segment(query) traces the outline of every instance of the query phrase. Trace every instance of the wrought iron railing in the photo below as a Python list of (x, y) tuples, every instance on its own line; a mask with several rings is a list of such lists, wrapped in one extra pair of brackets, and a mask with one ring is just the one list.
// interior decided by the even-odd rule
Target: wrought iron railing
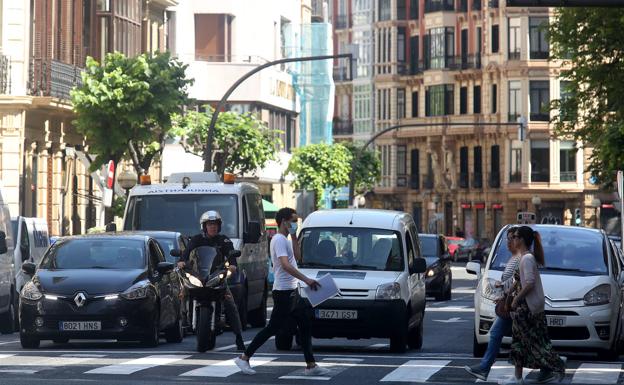
[(349, 16), (347, 15), (336, 15), (335, 20), (335, 28), (338, 29), (344, 29), (349, 28)]
[(351, 79), (349, 75), (349, 68), (346, 66), (336, 66), (338, 67), (333, 67), (333, 80), (336, 81), (350, 81)]
[(70, 92), (74, 87), (82, 84), (81, 75), (82, 69), (73, 65), (54, 60), (38, 59), (32, 58), (30, 64), (28, 88), (30, 94), (38, 96), (49, 96), (67, 100), (70, 100)]
[(341, 119), (335, 119), (332, 123), (332, 127), (333, 135), (352, 135), (353, 133), (353, 122), (349, 120)]
[(494, 171), (490, 173), (489, 178), (489, 187), (492, 188), (500, 188), (500, 172), (496, 171), (495, 173)]
[(419, 175), (417, 174), (413, 174), (411, 175), (410, 176), (410, 188), (416, 190), (417, 190), (420, 188), (420, 184)]
[(460, 172), (459, 177), (459, 187), (462, 188), (468, 188), (469, 186), (469, 174), (466, 172)]
[(430, 175), (424, 175), (423, 178), (423, 186), (424, 188), (429, 190), (433, 189), (434, 185), (434, 178), (433, 174), (428, 174)]
[(577, 179), (577, 175), (576, 171), (564, 171), (560, 172), (560, 181), (563, 182), (575, 182)]
[(11, 62), (9, 57), (4, 55), (0, 55), (0, 94), (9, 94), (11, 91)]
[(483, 174), (481, 173), (473, 173), (472, 182), (472, 187), (475, 188), (479, 188), (479, 189), (483, 187)]

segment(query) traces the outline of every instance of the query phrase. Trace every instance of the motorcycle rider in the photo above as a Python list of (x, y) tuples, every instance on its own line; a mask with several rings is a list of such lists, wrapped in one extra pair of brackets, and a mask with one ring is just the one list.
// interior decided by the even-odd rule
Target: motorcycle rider
[[(202, 214), (200, 218), (201, 233), (191, 237), (188, 246), (181, 257), (178, 263), (178, 268), (183, 269), (189, 259), (190, 253), (196, 248), (203, 246), (208, 246), (213, 247), (217, 250), (218, 254), (213, 263), (211, 273), (219, 266), (223, 264), (226, 258), (229, 263), (229, 269), (233, 275), (237, 269), (237, 263), (236, 258), (229, 258), (230, 251), (234, 249), (232, 242), (226, 235), (220, 233), (222, 225), (222, 219), (220, 215), (217, 211), (211, 210)], [(226, 287), (223, 303), (227, 321), (236, 337), (236, 346), (238, 351), (244, 351), (245, 347), (242, 335), (242, 327), (237, 307), (229, 287)]]

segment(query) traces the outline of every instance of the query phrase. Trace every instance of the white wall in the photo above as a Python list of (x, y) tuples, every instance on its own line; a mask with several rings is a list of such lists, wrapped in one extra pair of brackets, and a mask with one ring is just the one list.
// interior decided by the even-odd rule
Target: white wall
[(2, 33), (1, 50), (2, 54), (8, 56), (11, 61), (11, 95), (26, 95), (26, 88), (28, 79), (29, 37), (30, 37), (29, 28), (30, 2), (27, 0), (4, 0), (0, 2), (2, 6)]

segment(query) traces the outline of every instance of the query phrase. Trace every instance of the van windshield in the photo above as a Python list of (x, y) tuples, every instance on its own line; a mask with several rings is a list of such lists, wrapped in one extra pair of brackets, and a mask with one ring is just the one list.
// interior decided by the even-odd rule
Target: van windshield
[(135, 196), (130, 198), (124, 224), (124, 230), (159, 230), (179, 232), (187, 236), (191, 236), (200, 232), (199, 220), (204, 211), (215, 210), (220, 213), (223, 223), (221, 233), (231, 238), (239, 238), (238, 227), (238, 209), (237, 196), (233, 194), (165, 194), (161, 195), (155, 195)]
[(302, 260), (298, 267), (310, 268), (393, 271), (402, 271), (404, 267), (404, 259), (399, 232), (379, 229), (351, 228), (311, 228), (303, 230), (301, 236)]

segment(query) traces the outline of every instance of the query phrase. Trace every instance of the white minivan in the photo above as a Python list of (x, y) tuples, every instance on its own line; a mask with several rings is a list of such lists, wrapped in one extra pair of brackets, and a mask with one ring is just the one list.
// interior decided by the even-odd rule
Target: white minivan
[[(417, 228), (411, 216), (403, 212), (380, 210), (354, 209), (319, 210), (311, 214), (304, 220), (299, 236), (302, 254), (299, 266), (302, 273), (311, 278), (317, 279), (329, 273), (335, 281), (339, 289), (339, 294), (315, 307), (311, 334), (316, 338), (346, 337), (351, 339), (368, 338), (389, 338), (391, 351), (404, 352), (407, 346), (418, 349), (422, 346), (425, 305), (425, 278), (426, 262), (421, 254)], [(276, 336), (276, 344), (279, 349), (290, 349), (293, 337), (283, 333)]]
[(11, 219), (13, 231), (15, 238), (15, 247), (14, 256), (15, 282), (17, 293), (21, 292), (22, 288), (31, 278), (23, 272), (21, 267), (24, 262), (31, 262), (38, 265), (47, 249), (50, 245), (48, 230), (48, 224), (46, 218), (39, 218), (18, 216)]

